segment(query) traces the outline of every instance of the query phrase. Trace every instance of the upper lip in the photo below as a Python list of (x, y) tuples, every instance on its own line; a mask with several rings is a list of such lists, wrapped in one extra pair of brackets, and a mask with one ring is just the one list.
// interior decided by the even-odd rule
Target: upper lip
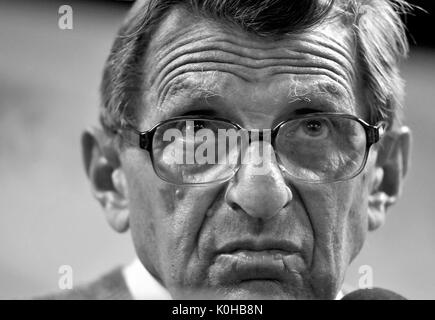
[(293, 242), (286, 240), (278, 240), (272, 239), (258, 240), (247, 239), (243, 240), (239, 240), (228, 242), (218, 248), (217, 252), (220, 254), (230, 254), (235, 252), (244, 250), (249, 251), (265, 251), (276, 250), (288, 252), (289, 254), (294, 253), (299, 251), (297, 247)]

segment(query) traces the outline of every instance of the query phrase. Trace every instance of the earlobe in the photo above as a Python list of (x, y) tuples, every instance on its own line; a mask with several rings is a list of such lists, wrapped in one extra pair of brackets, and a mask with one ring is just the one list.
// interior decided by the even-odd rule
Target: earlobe
[(103, 131), (98, 129), (91, 129), (83, 133), (82, 138), (82, 143), (83, 157), (86, 173), (91, 183), (93, 195), (100, 203), (104, 210), (107, 219), (112, 228), (119, 232), (125, 232), (129, 226), (129, 213), (127, 191), (127, 183), (118, 158), (116, 150), (107, 144)]
[(377, 229), (385, 223), (386, 215), (388, 208), (396, 202), (400, 194), (404, 178), (408, 170), (408, 164), (411, 134), (409, 128), (403, 127), (398, 130), (391, 132), (383, 139), (382, 144), (379, 150), (375, 167), (375, 171), (370, 188), (368, 203), (368, 229), (372, 231)]
[(388, 196), (385, 192), (380, 190), (379, 188), (382, 183), (384, 176), (384, 172), (382, 167), (376, 167), (373, 181), (372, 186), (372, 191), (369, 195), (368, 202), (368, 227), (369, 231), (373, 231), (377, 229), (383, 225), (385, 221), (386, 215), (386, 204), (388, 200)]
[(129, 216), (128, 199), (127, 182), (123, 172), (120, 168), (113, 171), (112, 175), (112, 179), (114, 187), (118, 195), (118, 199), (113, 203), (117, 205), (112, 212), (113, 216), (109, 220), (109, 222), (114, 229), (119, 232), (124, 232), (128, 230), (129, 226)]

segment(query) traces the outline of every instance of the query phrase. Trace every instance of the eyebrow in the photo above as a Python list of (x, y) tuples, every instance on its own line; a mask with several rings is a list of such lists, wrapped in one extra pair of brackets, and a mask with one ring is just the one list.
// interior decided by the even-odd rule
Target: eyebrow
[[(159, 98), (159, 107), (161, 108), (168, 104), (168, 108), (167, 117), (173, 117), (187, 115), (202, 115), (217, 116), (225, 118), (237, 118), (237, 110), (231, 110), (227, 105), (221, 91), (204, 86), (194, 80), (181, 79), (173, 84), (169, 84), (169, 87), (165, 96)], [(346, 90), (330, 81), (325, 79), (312, 83), (307, 87), (305, 83), (289, 80), (289, 96), (285, 107), (276, 113), (278, 118), (301, 114), (306, 114), (316, 112), (330, 112), (355, 113), (355, 109), (353, 99)], [(298, 83), (304, 85), (302, 94), (298, 95), (291, 95), (292, 87), (297, 88)], [(171, 103), (172, 98), (176, 99)]]
[[(337, 97), (328, 93), (328, 98), (325, 99), (320, 96), (316, 95), (308, 95), (303, 98), (290, 100), (288, 105), (293, 105), (298, 104), (297, 108), (293, 108), (293, 110), (297, 115), (302, 111), (307, 113), (318, 112), (334, 112), (354, 114), (356, 110), (354, 104), (349, 101), (349, 103), (343, 103), (343, 99), (347, 99), (343, 96), (339, 95), (340, 99), (333, 99)], [(310, 112), (306, 112), (307, 109)]]
[[(213, 101), (222, 97), (217, 93), (215, 93), (212, 96), (210, 91), (206, 90), (196, 89), (193, 95), (187, 90), (182, 90), (189, 93), (189, 97), (179, 99), (176, 103), (170, 105), (170, 110), (167, 115), (171, 117), (192, 114), (199, 114), (216, 115), (220, 112), (216, 108), (217, 104)], [(165, 100), (169, 100), (172, 96), (165, 99)]]
[[(237, 122), (241, 122), (238, 112), (228, 107), (225, 101), (221, 100), (219, 94), (216, 100), (208, 102), (206, 102), (206, 91), (204, 95), (200, 94), (193, 98), (189, 98), (179, 103), (175, 103), (167, 114), (168, 118), (180, 116), (209, 116), (222, 118)], [(329, 100), (319, 99), (320, 98), (307, 95), (308, 100), (290, 101), (280, 110), (276, 113), (275, 122), (276, 122), (300, 115), (307, 115), (313, 113), (345, 113), (354, 114), (354, 108), (349, 105), (349, 108), (343, 107), (341, 103), (335, 103)]]
[(158, 90), (158, 105), (164, 105), (165, 101), (175, 96), (174, 92), (187, 92), (191, 96), (193, 95), (195, 99), (201, 100), (206, 100), (212, 97), (221, 96), (220, 92), (217, 91), (211, 88), (206, 87), (200, 83), (195, 81), (191, 81), (188, 79), (183, 78), (175, 80), (173, 83), (169, 83), (163, 88)]
[[(312, 103), (318, 107), (327, 109), (328, 112), (341, 111), (353, 111), (354, 108), (352, 107), (355, 103), (355, 98), (353, 93), (332, 81), (324, 79), (316, 81), (315, 83), (309, 83), (308, 86), (297, 87), (301, 82), (289, 80), (289, 89), (288, 93), (289, 99), (289, 103), (292, 104), (298, 102), (305, 102), (308, 104)], [(343, 104), (351, 106), (351, 108), (342, 108)], [(337, 110), (338, 107), (341, 110)]]

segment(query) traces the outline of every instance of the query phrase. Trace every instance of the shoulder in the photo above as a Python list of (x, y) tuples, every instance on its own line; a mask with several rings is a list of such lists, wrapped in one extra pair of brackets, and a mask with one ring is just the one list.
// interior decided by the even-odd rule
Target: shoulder
[(131, 300), (132, 298), (127, 286), (122, 272), (122, 268), (118, 267), (102, 276), (96, 280), (86, 284), (81, 285), (71, 290), (67, 290), (47, 295), (33, 298), (37, 300)]

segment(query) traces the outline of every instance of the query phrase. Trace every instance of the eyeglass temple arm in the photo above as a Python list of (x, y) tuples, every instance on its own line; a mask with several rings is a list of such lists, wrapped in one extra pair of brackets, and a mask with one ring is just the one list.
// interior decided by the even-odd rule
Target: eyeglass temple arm
[(371, 145), (377, 143), (384, 135), (386, 131), (387, 126), (387, 122), (383, 121), (380, 121), (382, 122), (378, 122), (375, 126), (369, 126), (368, 129), (368, 144)]
[(136, 128), (127, 127), (126, 128), (120, 129), (117, 130), (116, 133), (122, 136), (124, 140), (128, 143), (133, 146), (138, 146), (142, 149), (149, 151), (150, 151), (151, 147), (152, 131), (141, 132), (135, 129)]

